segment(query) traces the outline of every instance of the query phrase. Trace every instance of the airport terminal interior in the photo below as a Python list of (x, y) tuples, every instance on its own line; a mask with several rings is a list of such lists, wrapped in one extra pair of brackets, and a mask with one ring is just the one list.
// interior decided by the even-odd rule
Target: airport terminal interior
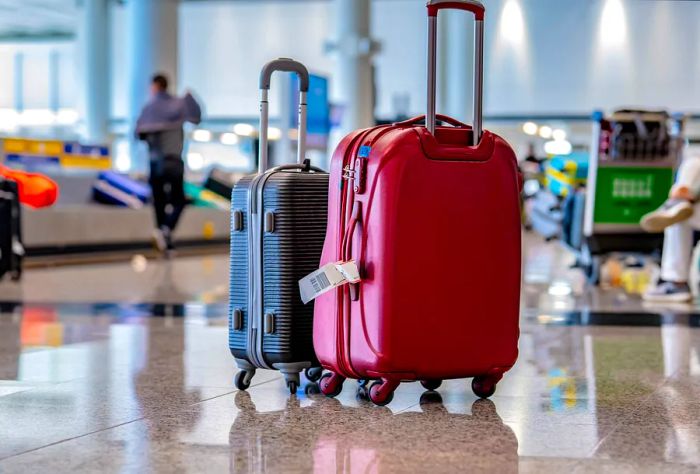
[(9, 0), (0, 0), (0, 473), (53, 472), (492, 473), (700, 473), (700, 217), (700, 43), (700, 2), (675, 0)]

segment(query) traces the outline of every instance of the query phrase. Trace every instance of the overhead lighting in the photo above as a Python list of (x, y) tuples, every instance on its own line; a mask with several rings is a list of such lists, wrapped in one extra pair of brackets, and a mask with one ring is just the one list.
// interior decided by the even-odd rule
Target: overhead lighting
[(627, 28), (624, 7), (621, 0), (606, 0), (601, 17), (599, 34), (602, 45), (610, 47), (619, 47), (624, 45), (627, 34)]
[(536, 123), (532, 122), (525, 122), (522, 127), (523, 132), (528, 135), (536, 135), (538, 131), (538, 127)]
[(203, 156), (199, 153), (193, 152), (187, 153), (187, 161), (188, 167), (194, 171), (200, 171), (204, 166), (204, 160)]
[(201, 142), (209, 142), (211, 139), (212, 135), (210, 131), (201, 129), (197, 129), (192, 133), (192, 137), (194, 141)]
[(550, 139), (552, 136), (553, 131), (551, 127), (547, 126), (543, 126), (539, 128), (539, 136), (545, 139)]
[(513, 44), (519, 44), (523, 41), (525, 28), (522, 10), (518, 0), (508, 0), (503, 9), (501, 17), (500, 28), (500, 33), (504, 39)]
[(271, 140), (278, 140), (282, 137), (282, 133), (280, 129), (275, 127), (270, 127), (268, 130), (268, 139)]
[(239, 136), (234, 133), (226, 132), (228, 133), (223, 133), (220, 138), (220, 142), (225, 145), (235, 145), (239, 143)]
[(239, 123), (234, 125), (233, 132), (238, 135), (248, 137), (253, 135), (255, 131), (255, 127), (252, 125), (244, 123)]
[(547, 155), (567, 155), (571, 154), (572, 150), (572, 145), (569, 141), (565, 140), (552, 140), (554, 141), (549, 141), (544, 144), (544, 150)]
[(552, 138), (559, 141), (564, 140), (567, 138), (567, 132), (561, 129), (554, 129), (552, 133)]

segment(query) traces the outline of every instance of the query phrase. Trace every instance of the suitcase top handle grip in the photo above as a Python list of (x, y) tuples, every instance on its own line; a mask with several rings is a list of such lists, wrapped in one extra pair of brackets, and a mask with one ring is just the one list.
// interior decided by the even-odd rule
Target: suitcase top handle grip
[(309, 86), (309, 74), (307, 68), (302, 64), (294, 60), (287, 58), (278, 58), (280, 59), (273, 60), (264, 65), (260, 75), (260, 89), (269, 90), (272, 74), (277, 71), (286, 72), (295, 72), (299, 78), (300, 88), (300, 92), (308, 92)]
[(472, 145), (476, 146), (479, 142), (482, 134), (483, 120), (483, 54), (484, 32), (483, 22), (485, 17), (485, 8), (481, 3), (475, 0), (429, 0), (427, 4), (428, 16), (428, 58), (427, 63), (428, 75), (426, 126), (429, 132), (434, 135), (436, 126), (436, 82), (437, 36), (437, 15), (440, 10), (447, 9), (455, 9), (473, 12), (476, 20), (475, 33), (474, 69), (475, 73), (474, 86), (473, 138)]
[(268, 170), (268, 143), (269, 109), (268, 95), (272, 74), (277, 71), (293, 72), (297, 74), (300, 88), (299, 95), (298, 126), (297, 143), (298, 141), (297, 162), (300, 166), (304, 163), (306, 148), (307, 120), (307, 94), (309, 87), (309, 74), (307, 69), (303, 64), (288, 58), (280, 58), (269, 62), (263, 66), (260, 76), (260, 88), (261, 92), (260, 107), (259, 148), (259, 165), (258, 170), (261, 174)]
[(430, 0), (427, 5), (429, 16), (437, 16), (439, 10), (444, 9), (455, 9), (473, 12), (477, 21), (479, 20), (483, 21), (485, 12), (485, 8), (481, 2), (473, 0)]

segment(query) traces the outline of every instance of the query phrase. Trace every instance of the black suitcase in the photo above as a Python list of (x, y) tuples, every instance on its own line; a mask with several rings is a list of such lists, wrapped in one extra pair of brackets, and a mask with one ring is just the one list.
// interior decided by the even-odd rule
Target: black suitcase
[[(305, 369), (307, 378), (313, 381), (320, 379), (321, 369), (313, 348), (313, 304), (304, 305), (300, 299), (298, 281), (318, 268), (326, 230), (328, 185), (328, 174), (312, 166), (304, 159), (306, 130), (306, 96), (308, 89), (308, 73), (304, 65), (288, 59), (280, 59), (266, 64), (261, 74), (261, 106), (259, 174), (242, 178), (232, 191), (231, 271), (229, 317), (229, 346), (240, 370), (235, 379), (236, 388), (247, 389), (257, 368), (278, 369), (284, 374), (290, 392), (295, 393), (300, 383), (300, 372)], [(298, 164), (285, 165), (267, 170), (268, 94), (271, 74), (275, 71), (295, 71), (300, 77), (299, 135)]]
[(216, 168), (212, 168), (203, 186), (203, 187), (228, 200), (230, 200), (232, 195), (232, 190), (235, 184), (242, 176), (238, 173), (228, 172), (215, 167)]
[(14, 281), (21, 279), (22, 269), (22, 261), (24, 254), (21, 237), (21, 223), (20, 216), (21, 210), (19, 200), (19, 196), (17, 183), (11, 180), (6, 180), (0, 177), (0, 280), (7, 272)]

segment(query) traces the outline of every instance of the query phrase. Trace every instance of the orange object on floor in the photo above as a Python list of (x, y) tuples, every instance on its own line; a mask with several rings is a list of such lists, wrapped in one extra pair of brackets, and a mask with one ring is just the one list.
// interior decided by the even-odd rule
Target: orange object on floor
[(18, 183), (19, 199), (21, 203), (35, 208), (49, 207), (55, 203), (58, 197), (58, 187), (57, 183), (46, 176), (41, 174), (11, 169), (7, 167), (0, 165), (0, 176)]

